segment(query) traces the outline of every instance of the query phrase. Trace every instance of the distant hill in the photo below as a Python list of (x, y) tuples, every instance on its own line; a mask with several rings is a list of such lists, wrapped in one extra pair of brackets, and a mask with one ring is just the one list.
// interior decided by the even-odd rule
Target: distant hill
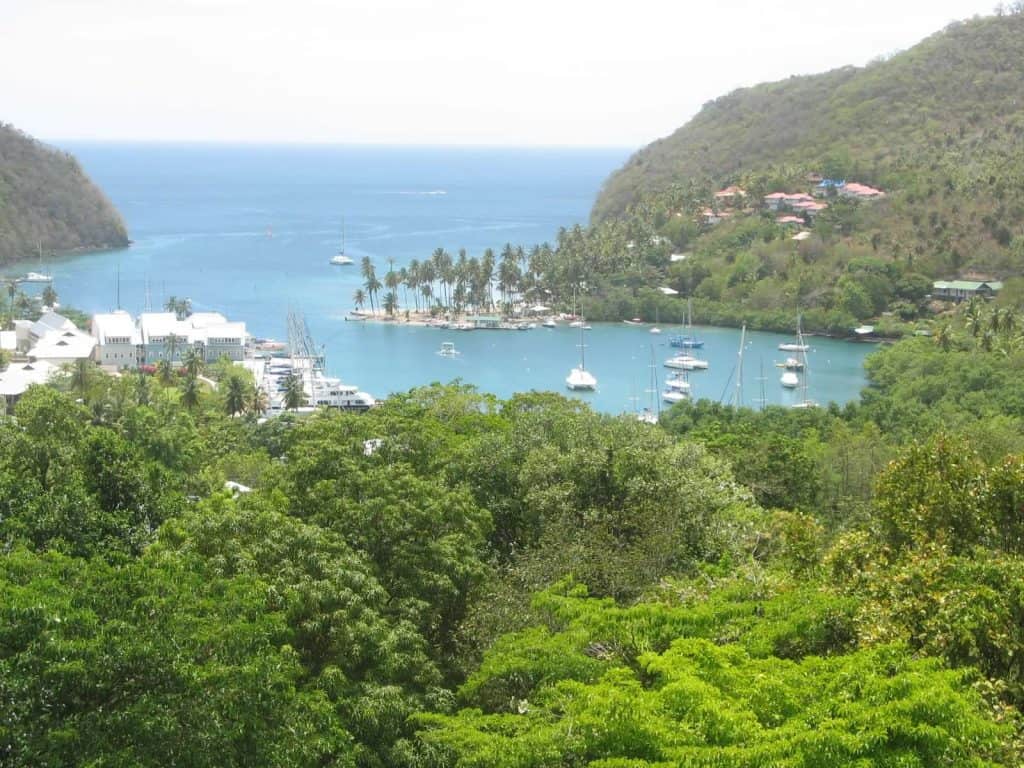
[[(921, 254), (934, 256), (936, 271), (954, 271), (967, 266), (999, 271), (1019, 267), (1024, 258), (1021, 224), (1024, 220), (1024, 16), (1020, 12), (955, 23), (910, 49), (863, 68), (851, 67), (738, 90), (707, 104), (696, 117), (673, 134), (642, 149), (607, 181), (593, 209), (594, 221), (620, 216), (641, 201), (655, 199), (681, 183), (709, 189), (755, 176), (794, 179), (806, 171), (854, 179), (894, 192), (882, 218), (873, 222), (881, 233), (906, 246), (925, 241)], [(1016, 258), (1010, 259), (1007, 251), (1015, 237), (1018, 241)]]
[(123, 247), (129, 243), (124, 222), (110, 201), (89, 179), (73, 156), (45, 145), (11, 126), (0, 123), (0, 264), (33, 256), (40, 242), (45, 251), (60, 251), (84, 248)]

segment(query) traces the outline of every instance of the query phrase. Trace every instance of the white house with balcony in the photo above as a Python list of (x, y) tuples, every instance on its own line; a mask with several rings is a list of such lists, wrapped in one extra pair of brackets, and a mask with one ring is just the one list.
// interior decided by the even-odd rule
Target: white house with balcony
[(122, 309), (115, 312), (93, 315), (91, 329), (97, 343), (96, 352), (96, 360), (98, 364), (117, 369), (126, 368), (135, 369), (139, 362), (139, 349), (141, 342), (141, 335), (130, 314)]
[(248, 336), (244, 322), (229, 322), (222, 314), (214, 312), (199, 312), (182, 319), (169, 312), (142, 313), (135, 322), (127, 312), (119, 311), (111, 313), (95, 315), (92, 322), (92, 332), (97, 341), (97, 361), (102, 365), (133, 368), (139, 365), (154, 365), (165, 359), (173, 363), (180, 363), (190, 348), (196, 350), (205, 362), (214, 362), (223, 356), (235, 361), (245, 360)]

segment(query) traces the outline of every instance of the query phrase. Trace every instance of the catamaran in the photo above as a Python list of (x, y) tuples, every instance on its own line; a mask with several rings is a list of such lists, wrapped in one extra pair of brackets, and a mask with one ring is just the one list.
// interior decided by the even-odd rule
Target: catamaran
[(590, 372), (585, 369), (585, 348), (583, 332), (586, 326), (582, 322), (579, 326), (580, 332), (580, 341), (579, 345), (580, 353), (580, 362), (579, 366), (573, 368), (566, 379), (566, 384), (569, 390), (574, 391), (592, 391), (596, 390), (597, 380)]
[(675, 335), (670, 340), (670, 345), (674, 347), (688, 349), (699, 349), (704, 347), (704, 341), (697, 338), (692, 329), (692, 298), (688, 298), (687, 307), (687, 322), (686, 327), (687, 333), (684, 335)]
[(689, 399), (691, 392), (691, 385), (685, 371), (674, 373), (665, 381), (665, 389), (662, 394), (662, 398), (666, 403), (673, 404)]
[(697, 358), (687, 354), (680, 354), (672, 357), (666, 360), (664, 364), (666, 368), (689, 371), (694, 370), (704, 370), (708, 369), (709, 365), (708, 361)]
[(339, 252), (330, 259), (330, 264), (342, 266), (355, 264), (352, 258), (345, 254), (345, 233), (344, 222), (342, 223), (341, 240), (341, 246)]

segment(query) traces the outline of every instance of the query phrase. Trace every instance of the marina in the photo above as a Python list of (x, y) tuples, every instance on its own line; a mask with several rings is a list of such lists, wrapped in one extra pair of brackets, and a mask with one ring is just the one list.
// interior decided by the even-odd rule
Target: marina
[[(170, 296), (189, 297), (196, 312), (216, 312), (245, 323), (249, 333), (262, 340), (260, 353), (288, 354), (271, 339), (286, 340), (288, 310), (301, 310), (325, 359), (322, 374), (380, 398), (421, 385), (457, 380), (501, 397), (532, 390), (551, 391), (582, 400), (606, 414), (637, 410), (636, 394), (646, 389), (652, 342), (660, 373), (666, 360), (682, 352), (707, 362), (707, 369), (689, 371), (692, 398), (718, 400), (732, 392), (740, 330), (701, 326), (696, 305), (691, 328), (661, 323), (662, 334), (651, 334), (652, 325), (560, 318), (557, 308), (531, 307), (530, 317), (510, 324), (488, 315), (457, 319), (446, 328), (384, 322), (353, 314), (353, 293), (364, 285), (358, 262), (369, 255), (383, 281), (391, 257), (396, 270), (442, 246), (476, 255), (507, 242), (528, 244), (550, 240), (561, 226), (586, 219), (595, 188), (626, 153), (487, 150), (487, 157), (440, 150), (149, 148), (84, 145), (75, 148), (83, 163), (125, 213), (134, 243), (126, 250), (47, 257), (44, 264), (63, 305), (92, 314), (122, 307), (133, 314), (160, 310)], [(854, 400), (864, 385), (863, 359), (875, 346), (809, 337), (809, 398), (821, 404)], [(747, 332), (745, 390), (759, 390), (750, 372), (762, 365), (768, 369), (798, 355), (777, 350), (778, 343), (793, 343), (793, 334)], [(597, 380), (596, 390), (569, 391), (565, 378), (579, 362), (581, 328), (570, 325), (584, 325), (586, 370)], [(795, 405), (803, 393), (778, 386), (778, 373), (765, 388), (768, 404)], [(340, 211), (345, 215), (343, 252), (357, 263), (347, 268), (327, 263), (340, 251)], [(694, 335), (703, 348), (671, 347), (672, 335)], [(40, 270), (36, 253), (10, 270), (19, 275)], [(393, 194), (394, 190), (448, 190), (446, 195)], [(414, 303), (411, 295), (399, 294), (399, 316)], [(442, 342), (454, 342), (458, 355), (438, 355)], [(26, 291), (41, 292), (45, 284), (26, 284)]]

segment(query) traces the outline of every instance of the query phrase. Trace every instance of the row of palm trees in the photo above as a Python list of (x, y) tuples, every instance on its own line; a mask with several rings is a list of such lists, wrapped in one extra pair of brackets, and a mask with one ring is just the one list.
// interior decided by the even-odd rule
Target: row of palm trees
[[(1024, 334), (1018, 313), (1011, 307), (990, 307), (975, 296), (965, 306), (963, 312), (963, 328), (975, 346), (985, 352), (995, 351), (1005, 354), (1024, 350)], [(955, 329), (951, 323), (947, 322), (938, 326), (934, 335), (935, 342), (946, 351), (956, 344)]]
[(391, 317), (402, 307), (420, 312), (434, 309), (458, 314), (470, 310), (484, 312), (500, 309), (508, 314), (516, 302), (550, 294), (544, 283), (548, 263), (554, 252), (547, 246), (538, 246), (529, 252), (508, 244), (498, 256), (493, 249), (486, 249), (480, 257), (469, 257), (465, 249), (460, 249), (455, 257), (443, 248), (437, 248), (427, 260), (414, 259), (406, 266), (396, 270), (393, 259), (389, 259), (389, 268), (382, 283), (369, 256), (361, 261), (362, 286), (355, 291), (352, 298), (358, 310), (368, 304), (372, 313), (382, 310)]

